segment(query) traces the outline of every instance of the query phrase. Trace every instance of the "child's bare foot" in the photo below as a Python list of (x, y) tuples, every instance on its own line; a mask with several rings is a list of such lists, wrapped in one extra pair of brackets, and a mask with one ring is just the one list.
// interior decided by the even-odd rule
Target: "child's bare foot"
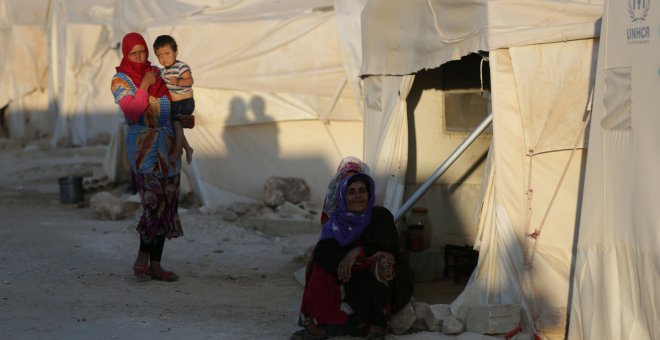
[(193, 155), (193, 148), (189, 147), (187, 147), (186, 149), (185, 147), (186, 155), (186, 160), (188, 164), (191, 164)]

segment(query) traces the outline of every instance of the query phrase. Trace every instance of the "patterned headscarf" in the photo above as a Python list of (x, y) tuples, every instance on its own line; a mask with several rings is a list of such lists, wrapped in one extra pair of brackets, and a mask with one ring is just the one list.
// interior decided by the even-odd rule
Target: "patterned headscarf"
[[(138, 33), (133, 32), (125, 35), (122, 41), (122, 53), (123, 57), (120, 64), (116, 69), (117, 72), (126, 74), (138, 88), (144, 75), (147, 71), (152, 70), (158, 75), (159, 71), (157, 67), (151, 65), (148, 59), (144, 63), (131, 62), (127, 57), (130, 52), (136, 45), (140, 45), (144, 46), (148, 58), (149, 51), (147, 44), (143, 37)], [(164, 96), (171, 100), (170, 95), (165, 83), (161, 77), (157, 75), (156, 79), (156, 83), (149, 87), (148, 94), (156, 98), (160, 98)]]
[(366, 164), (363, 163), (358, 157), (349, 156), (342, 159), (333, 178), (331, 180), (327, 188), (326, 194), (323, 207), (323, 213), (328, 216), (331, 216), (336, 207), (337, 196), (336, 195), (338, 185), (346, 176), (349, 172), (369, 174), (369, 170)]
[[(342, 246), (347, 245), (359, 239), (362, 233), (371, 221), (372, 211), (375, 201), (375, 185), (373, 179), (365, 173), (355, 174), (342, 180), (337, 188), (337, 207), (328, 221), (323, 225), (320, 240), (333, 238)], [(367, 208), (363, 211), (358, 213), (348, 211), (346, 203), (346, 192), (349, 184), (357, 180), (363, 180), (367, 186), (369, 195)]]

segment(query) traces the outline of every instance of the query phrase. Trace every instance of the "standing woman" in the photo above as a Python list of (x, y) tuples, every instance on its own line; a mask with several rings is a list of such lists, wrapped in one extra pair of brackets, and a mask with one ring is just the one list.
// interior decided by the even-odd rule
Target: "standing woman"
[(129, 160), (143, 208), (143, 212), (137, 227), (140, 237), (139, 251), (133, 267), (134, 275), (140, 279), (155, 279), (165, 281), (176, 281), (179, 277), (174, 273), (163, 269), (160, 263), (166, 238), (175, 238), (183, 235), (182, 226), (177, 211), (178, 207), (181, 161), (170, 162), (168, 156), (174, 149), (175, 134), (170, 116), (170, 107), (171, 101), (169, 92), (156, 67), (152, 67), (148, 59), (148, 45), (139, 33), (129, 33), (123, 39), (121, 48), (123, 57), (112, 80), (111, 87), (116, 103), (120, 106), (128, 125), (126, 140)]

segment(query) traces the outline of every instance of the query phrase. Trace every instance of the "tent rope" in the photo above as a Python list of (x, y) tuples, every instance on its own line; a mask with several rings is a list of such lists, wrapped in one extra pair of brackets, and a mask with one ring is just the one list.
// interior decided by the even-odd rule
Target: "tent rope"
[(483, 71), (483, 65), (485, 61), (488, 61), (488, 59), (482, 56), (480, 63), (480, 95), (483, 96), (484, 92), (484, 88)]
[[(534, 190), (531, 186), (532, 180), (533, 158), (533, 150), (529, 150), (530, 155), (529, 159), (527, 180), (528, 182), (527, 189), (525, 193), (526, 198), (525, 203), (525, 230), (530, 230), (532, 211), (532, 203)], [(531, 269), (528, 263), (527, 255), (525, 258), (523, 265), (523, 268), (528, 270)], [(529, 238), (525, 238), (525, 250), (529, 249)], [(529, 236), (531, 234), (525, 234), (525, 236)]]
[[(565, 166), (561, 176), (542, 219), (538, 226), (533, 233), (525, 234), (530, 238), (534, 239), (531, 253), (528, 260), (525, 261), (524, 268), (531, 270), (533, 264), (533, 260), (536, 253), (538, 243), (538, 239), (544, 226), (550, 211), (552, 207), (565, 178), (566, 174), (580, 142), (585, 132), (587, 125), (590, 121), (593, 105), (593, 89), (592, 89), (587, 107), (587, 114), (584, 120), (581, 128)], [(530, 184), (531, 182), (531, 160), (533, 154), (530, 158)]]

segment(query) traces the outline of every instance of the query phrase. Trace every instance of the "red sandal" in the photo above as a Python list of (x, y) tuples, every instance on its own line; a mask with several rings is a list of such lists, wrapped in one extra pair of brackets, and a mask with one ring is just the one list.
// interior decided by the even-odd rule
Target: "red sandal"
[(151, 274), (150, 276), (149, 270), (145, 267), (138, 266), (134, 266), (133, 268), (134, 276), (140, 280), (142, 281), (151, 280), (152, 276)]
[(151, 278), (159, 281), (172, 282), (179, 280), (179, 276), (173, 272), (169, 272), (162, 269), (159, 273), (151, 272), (150, 276)]

